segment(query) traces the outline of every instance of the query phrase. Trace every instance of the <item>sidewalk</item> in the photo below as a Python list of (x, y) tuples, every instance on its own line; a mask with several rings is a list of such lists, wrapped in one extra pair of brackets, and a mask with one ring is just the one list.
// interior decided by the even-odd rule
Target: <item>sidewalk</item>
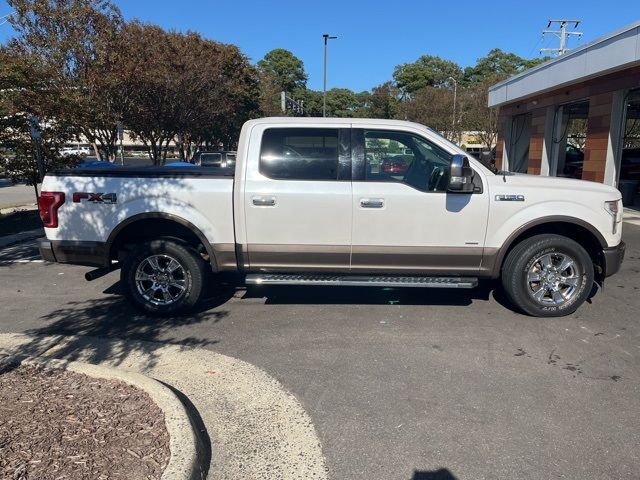
[(310, 418), (293, 395), (286, 391), (279, 382), (251, 364), (207, 350), (188, 346), (105, 338), (7, 334), (0, 334), (0, 354), (18, 354), (68, 360), (115, 367), (125, 370), (142, 373), (160, 381), (184, 395), (200, 416), (211, 443), (210, 479), (251, 479), (274, 478), (288, 479), (311, 478), (320, 480), (328, 478), (319, 439)]
[(636, 209), (632, 209), (624, 206), (623, 213), (623, 221), (635, 225), (640, 226), (640, 210)]
[(5, 180), (0, 185), (0, 210), (2, 210), (13, 207), (20, 207), (28, 205), (35, 205), (36, 203), (34, 188), (33, 186), (28, 186), (20, 184), (16, 185), (12, 185)]

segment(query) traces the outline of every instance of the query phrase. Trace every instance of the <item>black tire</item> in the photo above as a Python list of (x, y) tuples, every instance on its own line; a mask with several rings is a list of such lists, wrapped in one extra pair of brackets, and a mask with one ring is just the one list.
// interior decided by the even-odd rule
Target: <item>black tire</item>
[[(187, 246), (172, 240), (159, 239), (141, 244), (133, 249), (124, 261), (121, 271), (121, 282), (124, 288), (125, 295), (133, 305), (149, 314), (161, 316), (167, 316), (186, 312), (190, 310), (197, 304), (205, 290), (207, 274), (205, 261), (194, 250)], [(178, 263), (180, 267), (175, 267), (171, 260)], [(155, 269), (152, 265), (158, 265), (159, 269)], [(155, 275), (154, 279), (149, 278)]]
[[(501, 281), (505, 292), (510, 301), (525, 313), (537, 317), (556, 317), (568, 315), (576, 311), (590, 295), (594, 280), (594, 268), (592, 259), (585, 249), (572, 239), (560, 235), (546, 234), (531, 237), (522, 241), (510, 251), (503, 265)], [(566, 265), (570, 266), (559, 272), (559, 269)], [(574, 261), (569, 264), (567, 259)]]

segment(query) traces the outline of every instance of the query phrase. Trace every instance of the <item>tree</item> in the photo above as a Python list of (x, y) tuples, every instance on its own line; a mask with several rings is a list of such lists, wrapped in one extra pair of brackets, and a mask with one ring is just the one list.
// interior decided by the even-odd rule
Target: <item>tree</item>
[(281, 92), (283, 91), (279, 85), (277, 85), (275, 78), (272, 76), (263, 72), (259, 72), (259, 108), (262, 116), (276, 116), (285, 114), (281, 109)]
[(369, 96), (368, 92), (357, 93), (345, 88), (333, 88), (327, 92), (326, 98), (327, 110), (327, 116), (341, 118), (364, 117), (365, 106)]
[(304, 65), (302, 61), (291, 52), (285, 49), (280, 48), (269, 51), (257, 64), (258, 68), (262, 74), (270, 77), (280, 90), (291, 93), (306, 88), (307, 76), (304, 70)]
[(464, 82), (468, 84), (474, 84), (490, 79), (495, 82), (508, 77), (519, 73), (527, 69), (546, 61), (549, 57), (530, 59), (525, 59), (513, 53), (509, 53), (497, 48), (491, 50), (486, 56), (478, 59), (475, 66), (466, 68), (464, 72)]
[(301, 99), (304, 103), (304, 116), (313, 117), (322, 117), (323, 113), (323, 99), (322, 92), (312, 90), (308, 89), (305, 89), (298, 92), (296, 99)]
[(248, 60), (235, 46), (225, 45), (205, 39), (195, 33), (167, 32), (157, 26), (133, 22), (122, 29), (118, 60), (121, 87), (127, 89), (131, 96), (130, 106), (125, 113), (125, 124), (131, 131), (134, 137), (140, 139), (146, 147), (154, 164), (164, 164), (169, 144), (174, 138), (178, 140), (182, 158), (187, 158), (190, 145), (228, 145), (234, 141), (243, 122), (254, 116), (257, 110), (258, 87), (255, 69), (249, 65)]
[(430, 55), (423, 55), (415, 63), (407, 63), (399, 65), (394, 70), (393, 77), (397, 87), (410, 94), (412, 94), (425, 87), (441, 87), (446, 85), (450, 76), (459, 81), (463, 75), (462, 69), (454, 62)]
[(490, 149), (496, 144), (498, 131), (498, 108), (488, 108), (488, 89), (494, 82), (489, 78), (481, 82), (478, 82), (466, 88), (462, 93), (461, 98), (464, 103), (465, 116), (462, 120), (462, 125), (465, 130), (477, 132), (478, 140)]
[(47, 85), (33, 72), (44, 73), (37, 56), (24, 54), (12, 46), (0, 48), (0, 146), (8, 152), (5, 168), (6, 173), (14, 182), (25, 181), (29, 185), (33, 185), (36, 196), (39, 174), (35, 159), (35, 142), (31, 134), (31, 123), (36, 117), (39, 121), (41, 136), (39, 143), (45, 174), (49, 169), (73, 165), (77, 159), (65, 158), (60, 155), (60, 148), (73, 137), (75, 132), (72, 127), (50, 116), (47, 95), (40, 94)]
[(117, 125), (122, 118), (127, 92), (120, 89), (114, 81), (114, 70), (117, 66), (112, 60), (112, 54), (116, 51), (115, 42), (123, 23), (119, 10), (108, 0), (70, 0), (63, 2), (55, 0), (8, 0), (9, 5), (16, 11), (9, 19), (17, 35), (11, 42), (11, 47), (23, 55), (36, 59), (32, 73), (37, 88), (38, 102), (46, 115), (55, 118), (59, 122), (75, 128), (75, 137), (83, 136), (92, 143), (100, 157), (111, 160), (115, 158)]
[(366, 111), (367, 117), (374, 118), (395, 119), (401, 117), (401, 109), (400, 90), (390, 81), (386, 82), (373, 88), (369, 97)]
[(428, 126), (440, 132), (448, 138), (452, 140), (454, 135), (452, 126), (453, 122), (452, 114), (453, 96), (453, 92), (447, 89), (438, 88), (429, 86), (418, 90), (406, 104), (406, 113), (408, 119)]

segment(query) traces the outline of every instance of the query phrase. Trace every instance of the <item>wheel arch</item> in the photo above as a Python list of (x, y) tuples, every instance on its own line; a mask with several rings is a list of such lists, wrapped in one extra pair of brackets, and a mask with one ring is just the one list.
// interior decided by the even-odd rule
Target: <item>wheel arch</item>
[(507, 239), (497, 253), (491, 269), (491, 277), (496, 279), (500, 276), (504, 262), (509, 252), (519, 243), (525, 239), (540, 234), (557, 234), (573, 239), (587, 250), (597, 269), (602, 270), (603, 266), (603, 248), (607, 248), (607, 243), (603, 235), (592, 225), (585, 221), (578, 218), (567, 216), (549, 216), (534, 220), (523, 225), (514, 231)]
[[(166, 236), (184, 241), (194, 246), (202, 245), (209, 258), (210, 266), (215, 273), (219, 270), (215, 255), (214, 249), (201, 230), (190, 222), (176, 215), (160, 212), (145, 212), (130, 217), (121, 222), (113, 229), (106, 242), (105, 250), (109, 260), (117, 258), (119, 252), (127, 243), (127, 239), (131, 240), (152, 239), (161, 236)], [(145, 233), (140, 234), (133, 229), (137, 227)], [(146, 226), (152, 228), (142, 229)]]

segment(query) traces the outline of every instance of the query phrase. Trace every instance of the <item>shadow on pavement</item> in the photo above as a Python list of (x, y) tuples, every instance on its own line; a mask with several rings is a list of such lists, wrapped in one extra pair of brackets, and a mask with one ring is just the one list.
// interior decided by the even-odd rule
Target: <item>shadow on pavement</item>
[[(135, 309), (122, 297), (120, 283), (116, 282), (104, 291), (104, 298), (70, 302), (41, 317), (47, 325), (24, 332), (31, 335), (77, 337), (56, 348), (56, 356), (71, 360), (81, 360), (96, 363), (108, 359), (118, 366), (130, 352), (124, 350), (124, 342), (108, 342), (99, 347), (83, 341), (82, 337), (101, 337), (113, 339), (141, 340), (147, 342), (158, 342), (186, 347), (205, 347), (217, 344), (220, 340), (172, 336), (176, 328), (203, 323), (218, 323), (228, 316), (228, 310), (211, 310), (224, 304), (234, 296), (237, 288), (232, 285), (220, 285), (211, 291), (195, 312), (167, 318), (150, 316)], [(345, 304), (380, 305), (443, 305), (464, 306), (472, 304), (475, 300), (488, 301), (491, 296), (501, 303), (508, 304), (494, 288), (493, 282), (482, 282), (478, 288), (469, 290), (408, 288), (402, 289), (389, 288), (286, 287), (253, 287), (247, 290), (242, 298), (265, 298), (265, 305), (306, 304), (340, 305)], [(37, 336), (21, 352), (26, 355), (39, 355), (56, 346)], [(157, 360), (153, 354), (153, 344), (138, 343), (140, 352), (149, 358), (147, 368), (155, 366)]]
[(157, 380), (162, 384), (173, 392), (182, 403), (187, 411), (190, 421), (198, 439), (195, 446), (198, 450), (198, 456), (201, 460), (202, 472), (202, 478), (206, 478), (209, 470), (212, 454), (212, 445), (210, 436), (205, 423), (200, 413), (188, 397), (183, 393), (170, 384)]
[[(84, 301), (74, 301), (53, 310), (41, 318), (48, 323), (43, 327), (29, 330), (24, 333), (37, 336), (28, 344), (21, 348), (21, 354), (37, 356), (52, 348), (56, 348), (56, 356), (68, 360), (80, 360), (91, 363), (109, 360), (118, 366), (132, 351), (124, 348), (124, 342), (106, 342), (100, 346), (84, 341), (82, 337), (103, 337), (113, 339), (141, 340), (145, 342), (160, 342), (166, 344), (174, 344), (186, 347), (204, 347), (218, 343), (216, 339), (201, 339), (193, 337), (172, 338), (171, 333), (175, 328), (207, 322), (217, 323), (228, 315), (228, 311), (222, 310), (211, 312), (209, 310), (225, 303), (232, 297), (235, 290), (227, 289), (206, 299), (200, 309), (187, 315), (166, 318), (149, 316), (133, 308), (120, 295)], [(149, 357), (145, 368), (153, 368), (158, 360), (154, 355), (154, 344), (137, 343), (140, 353)], [(46, 335), (72, 337), (61, 346), (57, 346), (45, 338)], [(118, 290), (116, 285), (105, 292)]]
[(443, 468), (433, 471), (415, 471), (413, 476), (412, 476), (411, 480), (458, 480), (447, 468)]
[(474, 300), (488, 301), (491, 296), (499, 303), (507, 308), (512, 309), (512, 307), (494, 282), (482, 281), (476, 289), (445, 289), (411, 288), (346, 287), (290, 286), (276, 286), (248, 287), (242, 298), (264, 298), (267, 305), (309, 304), (336, 305), (354, 304), (373, 305), (437, 305), (466, 306), (472, 304)]
[(8, 245), (0, 248), (0, 265), (6, 268), (10, 268), (16, 261), (35, 260), (41, 260), (37, 245), (37, 240), (30, 240)]

